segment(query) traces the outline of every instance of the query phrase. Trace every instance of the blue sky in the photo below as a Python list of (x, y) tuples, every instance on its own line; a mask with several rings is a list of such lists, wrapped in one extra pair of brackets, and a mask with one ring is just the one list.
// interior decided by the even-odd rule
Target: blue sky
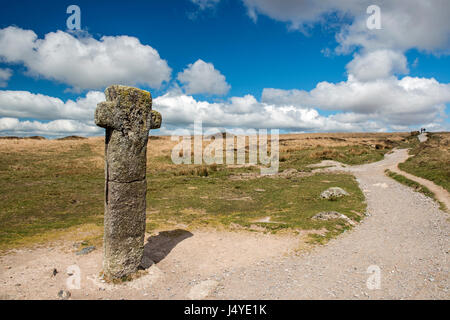
[[(3, 5), (0, 20), (0, 135), (22, 135), (39, 134), (50, 137), (73, 134), (94, 135), (103, 133), (92, 121), (96, 103), (102, 99), (101, 93), (110, 81), (137, 86), (150, 91), (154, 98), (154, 108), (162, 112), (164, 125), (160, 133), (168, 133), (177, 128), (188, 127), (199, 117), (207, 127), (280, 128), (283, 132), (332, 131), (401, 131), (424, 126), (434, 130), (448, 130), (450, 94), (449, 21), (450, 5), (449, 1), (430, 0), (431, 6), (421, 7), (425, 1), (417, 1), (417, 6), (405, 1), (390, 2), (384, 1), (347, 1), (337, 5), (325, 0), (320, 8), (312, 1), (287, 1), (283, 4), (269, 0), (235, 0), (117, 1), (80, 1), (11, 1)], [(66, 25), (66, 8), (73, 3), (80, 7), (82, 33), (68, 32)], [(371, 16), (365, 10), (371, 4), (378, 4), (381, 11), (382, 30), (370, 30), (360, 26)], [(115, 52), (124, 52), (120, 57), (111, 58), (114, 63), (95, 69), (95, 61), (109, 59)], [(127, 36), (137, 41), (130, 47), (120, 47), (118, 36)], [(404, 21), (405, 15), (416, 24), (410, 26), (389, 21)], [(104, 45), (103, 36), (114, 37), (110, 45)], [(45, 37), (59, 30), (60, 34), (49, 40)], [(34, 32), (36, 39), (27, 38), (27, 31)], [(116, 68), (122, 70), (115, 75), (108, 74)], [(142, 70), (132, 63), (141, 60)], [(94, 67), (86, 67), (89, 59)], [(80, 45), (85, 49), (76, 52)]]

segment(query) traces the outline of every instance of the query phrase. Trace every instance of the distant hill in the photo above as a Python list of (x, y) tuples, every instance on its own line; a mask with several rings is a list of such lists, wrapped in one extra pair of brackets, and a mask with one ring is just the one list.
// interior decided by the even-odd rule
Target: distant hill
[(0, 136), (0, 140), (6, 140), (21, 139), (25, 139), (42, 140), (46, 140), (46, 138), (41, 136), (34, 136), (26, 137), (8, 136)]
[(82, 140), (87, 139), (86, 137), (76, 136), (72, 135), (74, 136), (69, 136), (61, 138), (56, 139), (58, 140)]

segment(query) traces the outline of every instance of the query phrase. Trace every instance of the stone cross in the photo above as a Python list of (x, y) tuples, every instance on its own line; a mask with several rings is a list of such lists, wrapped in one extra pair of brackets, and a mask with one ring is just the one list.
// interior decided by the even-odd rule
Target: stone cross
[(105, 146), (105, 203), (103, 272), (108, 278), (117, 279), (131, 274), (137, 271), (143, 256), (146, 219), (146, 155), (149, 130), (159, 128), (161, 124), (161, 115), (156, 111), (152, 111), (152, 99), (150, 93), (136, 88), (118, 85), (112, 85), (105, 90), (106, 102), (99, 103), (95, 112), (95, 124), (106, 129)]

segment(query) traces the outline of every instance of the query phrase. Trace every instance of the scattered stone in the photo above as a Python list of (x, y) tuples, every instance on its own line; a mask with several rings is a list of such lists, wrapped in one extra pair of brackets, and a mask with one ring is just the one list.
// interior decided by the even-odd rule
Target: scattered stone
[(342, 219), (352, 225), (355, 225), (355, 223), (349, 218), (345, 215), (338, 212), (332, 211), (328, 211), (330, 212), (321, 212), (313, 216), (312, 219), (317, 220), (323, 220), (325, 221), (337, 219)]
[(331, 187), (321, 193), (321, 197), (325, 199), (333, 199), (348, 195), (350, 194), (343, 189), (339, 187)]
[(282, 172), (278, 174), (279, 176), (286, 177), (296, 175), (298, 172), (299, 171), (293, 168), (289, 168), (291, 169), (286, 169)]
[(76, 253), (76, 255), (84, 255), (88, 254), (96, 249), (96, 247), (94, 246), (89, 246), (87, 247), (86, 247)]
[(187, 297), (192, 300), (200, 300), (205, 298), (209, 295), (210, 295), (213, 290), (217, 287), (218, 283), (217, 281), (213, 280), (205, 280), (207, 281), (203, 281), (200, 283), (191, 288), (190, 292), (188, 293)]
[(58, 297), (62, 300), (66, 300), (70, 298), (71, 297), (71, 293), (68, 291), (64, 290), (60, 290), (58, 293)]
[(237, 198), (231, 198), (227, 200), (234, 201), (252, 201), (253, 199), (251, 197), (247, 196), (243, 197)]
[(95, 124), (106, 129), (105, 150), (106, 164), (105, 168), (106, 184), (104, 224), (104, 247), (103, 270), (108, 277), (114, 279), (119, 279), (136, 272), (140, 266), (144, 251), (144, 239), (146, 223), (146, 199), (147, 183), (146, 178), (147, 146), (149, 130), (159, 128), (161, 124), (161, 115), (157, 112), (152, 110), (152, 98), (150, 93), (139, 89), (120, 85), (112, 85), (105, 90), (106, 102), (99, 103), (95, 112)]

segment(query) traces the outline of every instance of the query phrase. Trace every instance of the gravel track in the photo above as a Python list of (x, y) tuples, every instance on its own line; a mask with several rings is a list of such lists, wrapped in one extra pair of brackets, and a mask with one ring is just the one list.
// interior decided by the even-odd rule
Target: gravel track
[[(440, 210), (433, 200), (385, 176), (384, 171), (407, 159), (407, 150), (396, 150), (379, 162), (365, 165), (343, 168), (356, 176), (366, 197), (368, 206), (368, 215), (361, 224), (325, 245), (314, 249), (307, 254), (284, 258), (240, 270), (226, 281), (224, 288), (216, 293), (215, 298), (259, 299), (264, 298), (287, 299), (449, 299), (449, 293), (449, 216)], [(378, 266), (380, 271), (380, 284), (379, 289), (367, 286), (367, 280), (373, 274), (368, 272), (369, 266)]]

